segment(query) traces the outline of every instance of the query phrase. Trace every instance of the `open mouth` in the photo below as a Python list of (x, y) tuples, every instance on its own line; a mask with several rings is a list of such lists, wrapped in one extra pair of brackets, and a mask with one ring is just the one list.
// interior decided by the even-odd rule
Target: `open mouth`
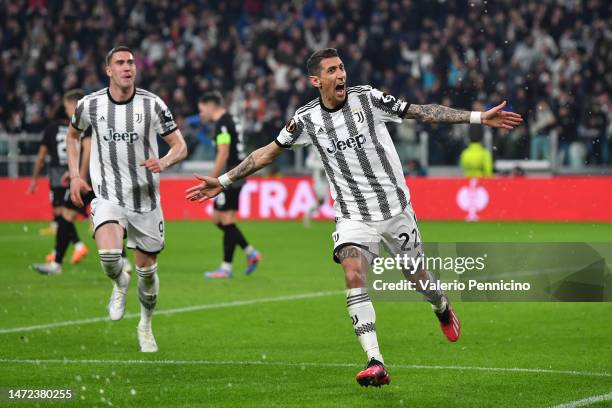
[(346, 85), (344, 84), (337, 84), (335, 87), (335, 91), (337, 96), (341, 97), (344, 96), (346, 88)]

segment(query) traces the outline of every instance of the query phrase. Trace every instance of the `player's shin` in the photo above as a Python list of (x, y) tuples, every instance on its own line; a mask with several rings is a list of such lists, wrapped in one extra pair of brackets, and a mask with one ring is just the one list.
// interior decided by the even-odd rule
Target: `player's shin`
[[(434, 282), (437, 278), (430, 272), (422, 269), (413, 274), (405, 274), (409, 279), (416, 284), (417, 291), (422, 294), (431, 305), (434, 312), (442, 312), (446, 309), (447, 303), (446, 297), (443, 291), (439, 290), (430, 289), (431, 285), (427, 285), (423, 282)], [(423, 289), (424, 286), (427, 289)]]
[(156, 304), (159, 291), (159, 281), (157, 273), (157, 263), (153, 264), (152, 266), (142, 267), (137, 266), (136, 269), (138, 276), (138, 294), (141, 307), (141, 318), (139, 326), (141, 328), (146, 329), (150, 328), (151, 320)]
[(368, 361), (375, 359), (381, 362), (384, 362), (379, 349), (376, 332), (376, 314), (366, 288), (353, 288), (347, 290), (347, 306), (349, 315), (352, 321), (354, 330), (362, 347), (368, 358)]

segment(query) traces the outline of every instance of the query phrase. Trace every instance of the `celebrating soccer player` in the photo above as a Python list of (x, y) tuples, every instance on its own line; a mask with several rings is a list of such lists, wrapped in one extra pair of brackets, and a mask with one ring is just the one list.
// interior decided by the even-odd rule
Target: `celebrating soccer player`
[[(92, 189), (79, 175), (79, 135), (82, 130), (92, 127), (92, 143), (90, 167), (92, 186), (96, 196), (91, 205), (91, 215), (94, 226), (94, 235), (103, 270), (113, 282), (113, 289), (108, 307), (110, 320), (120, 320), (124, 314), (130, 275), (123, 271), (122, 240), (127, 235), (127, 247), (134, 250), (136, 268), (138, 275), (138, 294), (141, 306), (141, 317), (137, 332), (141, 352), (156, 352), (158, 348), (151, 327), (151, 319), (156, 303), (159, 287), (157, 272), (157, 256), (164, 246), (164, 223), (159, 194), (159, 173), (186, 157), (186, 145), (170, 111), (159, 97), (147, 91), (135, 87), (136, 68), (133, 53), (128, 47), (120, 46), (109, 51), (106, 58), (106, 72), (109, 78), (109, 87), (88, 95), (79, 101), (68, 132), (67, 148), (70, 179), (70, 196), (75, 205), (83, 207), (82, 194)], [(162, 158), (158, 158), (157, 135), (161, 135), (170, 146), (168, 153)]]
[[(255, 151), (236, 167), (218, 178), (201, 177), (202, 182), (186, 190), (186, 199), (202, 202), (217, 195), (238, 181), (271, 163), (284, 149), (313, 144), (323, 164), (331, 189), (337, 220), (334, 240), (333, 259), (343, 267), (347, 289), (347, 307), (355, 332), (368, 359), (367, 367), (355, 377), (359, 384), (379, 386), (390, 382), (377, 341), (374, 309), (366, 289), (365, 274), (368, 265), (377, 254), (378, 244), (382, 242), (393, 256), (406, 254), (411, 257), (419, 257), (422, 251), (420, 236), (400, 160), (384, 122), (399, 122), (406, 117), (430, 123), (479, 123), (496, 128), (511, 129), (523, 122), (520, 115), (504, 111), (505, 102), (485, 112), (462, 111), (438, 105), (414, 105), (368, 86), (346, 87), (347, 77), (343, 63), (335, 49), (328, 48), (315, 52), (307, 62), (310, 83), (319, 90), (320, 97), (298, 109), (274, 142)], [(450, 341), (458, 341), (461, 326), (444, 293), (434, 290), (427, 290), (422, 292), (431, 305), (440, 322), (442, 330)], [(409, 276), (413, 281), (422, 281), (433, 278), (426, 270), (419, 270)]]
[[(203, 273), (205, 277), (211, 279), (223, 279), (232, 277), (232, 264), (234, 252), (238, 244), (247, 254), (247, 265), (245, 273), (249, 275), (254, 272), (261, 258), (260, 254), (248, 242), (236, 224), (237, 219), (236, 212), (239, 208), (239, 195), (245, 180), (241, 180), (230, 187), (216, 197), (214, 202), (213, 221), (218, 228), (223, 231), (223, 261), (217, 270)], [(212, 177), (217, 177), (222, 173), (230, 170), (244, 159), (244, 146), (241, 133), (233, 117), (224, 107), (222, 97), (218, 92), (207, 92), (199, 99), (198, 106), (200, 116), (203, 122), (213, 122), (215, 127), (213, 132), (216, 155), (215, 163), (210, 175)]]

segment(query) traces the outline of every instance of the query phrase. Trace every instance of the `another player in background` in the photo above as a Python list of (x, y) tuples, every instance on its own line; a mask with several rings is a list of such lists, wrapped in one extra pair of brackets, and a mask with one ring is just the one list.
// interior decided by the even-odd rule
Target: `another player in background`
[[(147, 91), (135, 87), (136, 67), (132, 50), (121, 45), (109, 51), (106, 58), (106, 73), (109, 78), (109, 87), (88, 95), (79, 101), (68, 132), (67, 145), (71, 200), (79, 207), (83, 207), (82, 193), (92, 189), (80, 175), (79, 168), (80, 132), (92, 126), (92, 145), (90, 171), (91, 180), (96, 196), (91, 205), (91, 215), (94, 226), (94, 234), (103, 270), (113, 282), (113, 289), (108, 307), (110, 320), (120, 320), (124, 314), (130, 275), (123, 271), (122, 245), (123, 237), (127, 236), (128, 248), (133, 249), (138, 279), (138, 295), (141, 307), (141, 316), (137, 332), (141, 352), (156, 352), (158, 348), (152, 330), (151, 321), (159, 290), (159, 282), (157, 274), (157, 256), (164, 246), (164, 223), (159, 194), (159, 173), (186, 157), (187, 153), (185, 142), (170, 111), (159, 97)], [(163, 158), (158, 158), (157, 135), (162, 137), (171, 147)]]
[[(46, 257), (47, 263), (33, 265), (34, 269), (43, 274), (55, 275), (63, 272), (61, 267), (65, 253), (70, 243), (73, 243), (75, 247), (71, 260), (73, 264), (79, 263), (88, 253), (88, 247), (81, 241), (74, 223), (78, 212), (85, 216), (84, 211), (79, 211), (70, 200), (68, 185), (65, 176), (68, 170), (66, 147), (66, 139), (70, 118), (74, 112), (78, 100), (84, 96), (83, 91), (76, 89), (67, 92), (64, 96), (62, 106), (58, 108), (54, 122), (45, 129), (35, 165), (31, 183), (28, 189), (28, 193), (34, 193), (46, 155), (50, 155), (49, 174), (51, 193), (51, 200), (57, 225), (54, 251)], [(87, 129), (82, 138), (82, 154), (83, 158), (80, 172), (85, 177), (88, 172), (91, 130)]]
[(320, 207), (324, 204), (328, 197), (329, 185), (326, 177), (324, 165), (318, 157), (314, 149), (309, 149), (308, 156), (306, 162), (306, 167), (312, 171), (313, 183), (313, 188), (315, 195), (316, 201), (304, 215), (303, 220), (304, 225), (306, 228), (310, 227), (311, 220)]
[[(240, 246), (245, 252), (247, 257), (246, 275), (250, 275), (256, 268), (261, 258), (257, 250), (250, 245), (236, 224), (240, 192), (245, 180), (240, 180), (215, 198), (212, 218), (214, 223), (223, 233), (223, 261), (217, 270), (203, 273), (206, 278), (217, 279), (231, 278), (233, 257), (236, 246)], [(221, 173), (229, 171), (244, 159), (244, 145), (237, 125), (232, 116), (223, 105), (223, 100), (221, 94), (217, 92), (207, 92), (199, 99), (198, 108), (201, 119), (204, 123), (214, 123), (213, 138), (216, 149), (216, 157), (214, 166), (209, 177), (218, 177)]]
[[(202, 202), (217, 195), (237, 181), (268, 165), (287, 148), (313, 144), (323, 163), (329, 180), (337, 218), (336, 230), (332, 236), (334, 242), (333, 259), (343, 267), (347, 290), (347, 307), (355, 332), (368, 360), (366, 369), (357, 374), (356, 380), (361, 385), (381, 386), (390, 381), (377, 340), (375, 312), (366, 288), (365, 275), (369, 265), (377, 254), (379, 244), (383, 243), (392, 256), (419, 258), (423, 253), (419, 232), (399, 158), (385, 124), (408, 118), (430, 123), (481, 123), (492, 127), (510, 129), (522, 123), (520, 115), (503, 111), (505, 102), (485, 112), (462, 111), (438, 105), (413, 105), (368, 86), (347, 87), (344, 65), (336, 50), (331, 48), (315, 52), (307, 62), (310, 83), (319, 90), (320, 96), (298, 110), (273, 143), (256, 150), (235, 168), (217, 178), (209, 177), (198, 177), (202, 182), (186, 190), (186, 199)], [(446, 337), (453, 342), (459, 339), (460, 332), (459, 321), (442, 291), (428, 289), (421, 292), (431, 304)], [(427, 270), (405, 271), (406, 277), (415, 283), (435, 279)]]

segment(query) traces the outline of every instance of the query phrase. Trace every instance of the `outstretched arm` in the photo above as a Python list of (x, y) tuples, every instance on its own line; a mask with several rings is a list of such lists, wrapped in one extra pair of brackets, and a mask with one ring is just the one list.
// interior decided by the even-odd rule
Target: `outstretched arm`
[(405, 114), (405, 118), (410, 118), (427, 123), (480, 123), (495, 128), (511, 129), (521, 124), (523, 120), (520, 115), (512, 112), (504, 111), (506, 100), (497, 106), (485, 112), (477, 112), (474, 116), (472, 112), (459, 110), (435, 104), (419, 105), (411, 104)]
[(271, 164), (274, 159), (283, 152), (283, 149), (274, 142), (269, 144), (258, 149), (253, 152), (244, 160), (230, 171), (222, 175), (218, 178), (203, 176), (195, 174), (194, 176), (202, 182), (185, 190), (185, 198), (192, 201), (196, 200), (201, 203), (216, 196), (233, 182), (240, 180)]

